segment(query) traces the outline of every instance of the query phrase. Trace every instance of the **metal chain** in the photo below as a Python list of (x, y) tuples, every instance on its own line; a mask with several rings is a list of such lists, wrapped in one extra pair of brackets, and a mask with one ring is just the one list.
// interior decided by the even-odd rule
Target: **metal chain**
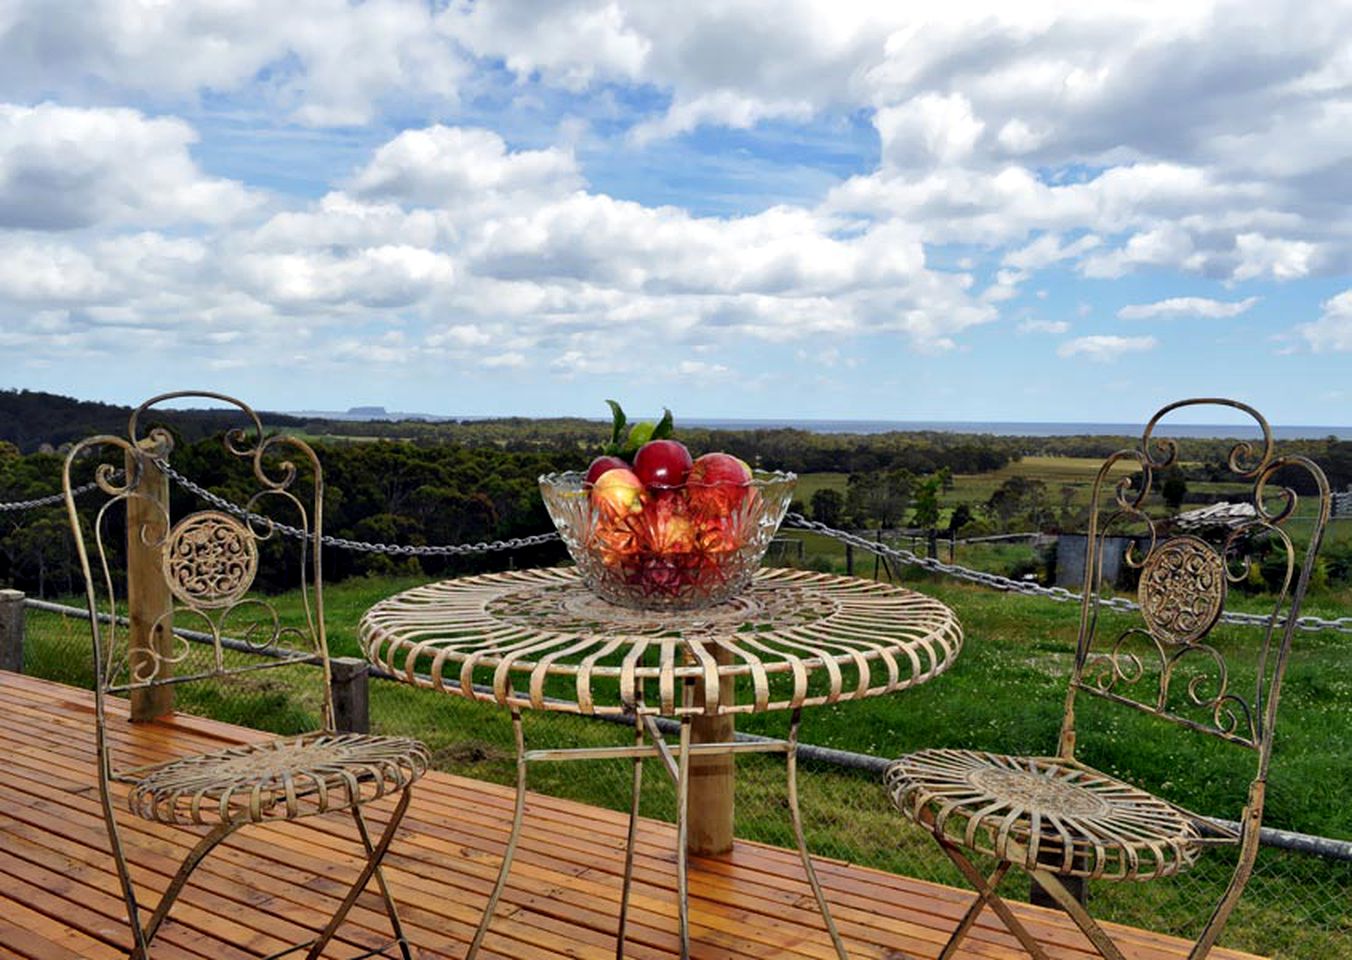
[[(468, 544), (419, 546), (365, 542), (325, 535), (322, 539), (322, 545), (358, 552), (377, 553), (399, 556), (470, 556), (537, 546), (560, 540), (557, 531), (508, 540), (488, 541)], [(161, 459), (155, 461), (159, 469), (185, 489), (221, 510), (247, 522), (262, 523), (285, 535), (300, 539), (308, 538), (307, 532), (300, 528), (280, 523), (247, 510), (197, 484), (171, 467), (168, 462)]]
[[(65, 493), (57, 493), (45, 497), (24, 501), (0, 503), (0, 512), (19, 512), (58, 504), (64, 501)], [(93, 490), (99, 485), (92, 481), (79, 487), (72, 489), (71, 496), (78, 496)]]
[[(1046, 587), (1032, 582), (1019, 580), (943, 562), (936, 558), (920, 556), (912, 551), (879, 543), (850, 532), (836, 529), (819, 522), (809, 520), (800, 514), (790, 513), (785, 517), (784, 526), (816, 532), (883, 557), (902, 563), (1007, 592), (1043, 597), (1058, 602), (1082, 602), (1082, 595), (1062, 587)], [(1297, 628), (1306, 631), (1334, 630), (1352, 634), (1352, 615), (1330, 620), (1307, 614), (1296, 619)], [(1227, 623), (1255, 626), (1263, 626), (1269, 622), (1269, 617), (1263, 614), (1232, 611), (1225, 611), (1220, 618)], [(1100, 606), (1123, 611), (1139, 610), (1139, 604), (1127, 597), (1100, 598)]]
[[(903, 548), (894, 547), (791, 513), (785, 517), (784, 526), (819, 533), (871, 553), (909, 565), (1001, 591), (1041, 597), (1063, 603), (1081, 601), (1082, 595), (1062, 587), (1049, 587), (940, 561)], [(366, 542), (325, 535), (322, 540), (323, 545), (352, 551), (400, 556), (479, 556), (491, 553), (539, 546), (559, 540), (557, 531), (518, 538), (465, 544), (420, 546)], [(156, 461), (157, 466), (180, 486), (221, 510), (244, 521), (268, 524), (282, 534), (300, 539), (308, 537), (304, 530), (255, 514), (215, 494), (181, 474), (162, 459)], [(1310, 614), (1297, 618), (1297, 628), (1306, 631), (1333, 630), (1352, 634), (1352, 615), (1328, 620)], [(0, 512), (32, 509), (62, 502), (62, 493), (27, 501), (0, 504)], [(1220, 618), (1226, 623), (1261, 626), (1269, 621), (1264, 614), (1227, 611)], [(1139, 605), (1126, 596), (1100, 599), (1101, 606), (1124, 611), (1138, 610)], [(95, 488), (98, 484), (92, 482), (72, 490), (72, 496), (78, 496)]]

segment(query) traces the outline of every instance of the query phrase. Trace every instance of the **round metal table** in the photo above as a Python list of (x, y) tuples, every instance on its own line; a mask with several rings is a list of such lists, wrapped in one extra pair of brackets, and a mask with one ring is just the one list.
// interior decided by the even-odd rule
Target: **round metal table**
[[(805, 872), (839, 957), (847, 957), (807, 851), (798, 804), (796, 778), (798, 732), (803, 708), (893, 693), (929, 680), (950, 668), (962, 645), (962, 630), (952, 611), (936, 600), (893, 584), (793, 570), (762, 569), (744, 594), (710, 609), (672, 613), (639, 611), (613, 605), (589, 593), (572, 568), (547, 568), (486, 575), (426, 584), (381, 601), (363, 615), (359, 630), (368, 659), (410, 684), (499, 705), (511, 710), (517, 754), (517, 786), (513, 825), (495, 886), (466, 960), (475, 958), (508, 877), (523, 819), (528, 763), (629, 757), (635, 765), (616, 955), (622, 958), (643, 758), (657, 758), (676, 782), (678, 910), (682, 959), (689, 955), (686, 839), (691, 757), (756, 752), (785, 753), (790, 814)], [(522, 724), (524, 710), (633, 717), (635, 745), (527, 751)], [(790, 712), (790, 731), (786, 741), (691, 742), (692, 719), (785, 710)], [(657, 719), (679, 721), (679, 740), (673, 751)]]

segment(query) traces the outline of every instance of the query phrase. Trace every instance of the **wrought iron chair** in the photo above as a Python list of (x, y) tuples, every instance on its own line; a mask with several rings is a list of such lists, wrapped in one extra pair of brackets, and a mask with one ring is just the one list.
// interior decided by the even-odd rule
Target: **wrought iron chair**
[[(281, 952), (319, 957), (373, 876), (379, 885), (396, 945), (406, 960), (411, 956), (380, 864), (410, 803), (411, 787), (430, 763), (426, 748), (416, 740), (336, 732), (323, 608), (321, 565), (323, 473), (314, 451), (298, 437), (266, 436), (256, 413), (235, 399), (215, 393), (179, 392), (154, 397), (131, 413), (126, 437), (99, 435), (77, 443), (66, 458), (63, 483), (66, 507), (85, 581), (93, 641), (99, 788), (105, 822), (133, 934), (133, 960), (148, 960), (151, 944), (194, 870), (217, 845), (244, 826), (346, 811), (353, 819), (367, 861), (317, 938)], [(174, 693), (207, 683), (244, 683), (270, 667), (290, 667), (293, 674), (271, 685), (298, 699), (307, 691), (318, 703), (323, 725), (317, 730), (135, 768), (120, 768), (109, 738), (108, 700), (114, 695), (129, 696), (134, 721), (165, 712)], [(198, 510), (170, 524), (166, 479), (157, 465), (166, 461), (174, 443), (164, 428), (140, 432), (152, 406), (187, 396), (237, 406), (246, 425), (225, 434), (226, 458), (244, 461), (251, 493), (244, 518), (219, 510)], [(130, 812), (152, 822), (206, 828), (145, 922), (115, 817), (113, 783), (126, 784)], [(304, 614), (299, 625), (288, 624), (269, 600), (249, 593), (264, 559), (285, 561), (292, 585), (300, 588)], [(72, 474), (90, 469), (105, 499), (82, 512), (72, 495)], [(361, 807), (388, 795), (398, 799), (385, 830), (374, 841)], [(127, 574), (115, 573), (125, 546)], [(127, 534), (123, 542), (119, 527), (124, 517)]]
[[(1011, 866), (1022, 869), (1069, 916), (1107, 960), (1122, 960), (1122, 953), (1067, 887), (1087, 880), (1141, 881), (1174, 875), (1190, 867), (1207, 847), (1226, 846), (1237, 849), (1237, 865), (1225, 892), (1190, 951), (1191, 960), (1207, 957), (1243, 892), (1257, 853), (1279, 693), (1298, 617), (1330, 511), (1330, 490), (1321, 468), (1302, 456), (1275, 456), (1270, 427), (1252, 407), (1225, 399), (1193, 399), (1167, 405), (1148, 422), (1138, 446), (1109, 455), (1093, 481), (1078, 641), (1056, 756), (1020, 757), (957, 749), (926, 749), (893, 762), (884, 776), (892, 801), (903, 814), (927, 828), (978, 894), (939, 956), (950, 958), (988, 904), (1033, 957), (1043, 960), (1048, 956), (996, 891)], [(1090, 694), (1220, 739), (1248, 752), (1255, 770), (1237, 827), (1198, 815), (1088, 766), (1076, 758), (1076, 699)], [(1237, 408), (1253, 418), (1261, 430), (1261, 443), (1239, 442), (1227, 462), (1235, 480), (1245, 482), (1253, 511), (1235, 511), (1234, 521), (1201, 534), (1146, 513), (1154, 477), (1177, 462), (1177, 442), (1153, 435), (1161, 419), (1180, 408), (1209, 404)], [(1250, 617), (1262, 630), (1248, 678), (1231, 669), (1246, 660), (1237, 649), (1227, 658), (1211, 631), (1223, 613), (1227, 584), (1246, 577), (1255, 551), (1264, 544), (1280, 560), (1281, 586), (1270, 613)], [(1140, 532), (1140, 547), (1127, 547), (1124, 563), (1139, 573), (1138, 605), (1112, 602), (1114, 610), (1138, 606), (1140, 622), (1122, 631), (1100, 630), (1099, 613), (1110, 602), (1103, 594), (1104, 543), (1123, 526)], [(1285, 528), (1296, 508), (1297, 492), (1283, 484), (1297, 480), (1317, 497), (1304, 556)], [(989, 876), (972, 864), (972, 851), (996, 859)], [(1135, 466), (1119, 481), (1109, 474), (1121, 463)]]

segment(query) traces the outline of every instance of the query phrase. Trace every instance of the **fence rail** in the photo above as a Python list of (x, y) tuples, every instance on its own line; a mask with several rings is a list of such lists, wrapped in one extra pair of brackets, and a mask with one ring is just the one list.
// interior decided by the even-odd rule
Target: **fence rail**
[[(784, 518), (783, 527), (825, 535), (846, 545), (847, 549), (858, 548), (873, 554), (886, 562), (916, 567), (1001, 591), (1041, 597), (1061, 603), (1082, 601), (1080, 594), (1062, 587), (1046, 587), (1033, 581), (1015, 579), (918, 554), (911, 550), (886, 544), (878, 537), (871, 539), (854, 532), (834, 528), (791, 512)], [(398, 556), (478, 556), (539, 546), (560, 539), (556, 531), (506, 540), (485, 541), (465, 544), (421, 545), (373, 543), (325, 535), (321, 541), (330, 548)], [(262, 523), (287, 536), (304, 539), (306, 531), (258, 515), (212, 492), (174, 469), (166, 461), (158, 460), (157, 465), (169, 478), (206, 502), (246, 522)], [(1329, 630), (1352, 634), (1352, 615), (1331, 619), (1304, 614), (1295, 621), (1298, 629), (1309, 632)], [(1221, 616), (1221, 622), (1252, 626), (1264, 626), (1268, 619), (1265, 615), (1226, 610)], [(0, 505), (0, 511), (26, 509), (61, 501), (58, 496)], [(1136, 610), (1139, 606), (1127, 596), (1100, 599), (1101, 606), (1121, 610)], [(95, 487), (91, 482), (73, 492), (79, 495)], [(1021, 534), (1015, 536), (1033, 538), (1042, 534)], [(971, 542), (993, 538), (974, 538)]]
[[(1304, 853), (1352, 863), (1352, 841), (1264, 827), (1260, 836), (1263, 845), (1288, 851)], [(801, 760), (870, 774), (881, 778), (892, 758), (801, 743), (797, 749)], [(21, 602), (28, 609), (86, 621), (90, 616), (87, 609), (24, 597)], [(240, 640), (223, 636), (220, 643), (224, 648), (245, 654), (282, 658), (286, 655), (272, 648), (261, 648)], [(622, 715), (604, 715), (583, 718), (590, 722), (632, 727), (635, 719)], [(378, 681), (401, 682), (393, 673), (378, 665), (369, 664), (364, 676)], [(5, 641), (12, 646), (4, 658), (22, 664), (23, 632)], [(212, 635), (204, 632), (175, 628), (176, 633), (193, 642), (210, 645), (214, 642)], [(784, 742), (773, 738), (739, 732), (734, 735), (738, 742)], [(656, 723), (666, 733), (679, 733), (680, 723), (659, 718)], [(476, 692), (491, 696), (494, 691), (490, 686), (474, 684)], [(293, 659), (297, 665), (318, 666), (318, 660)], [(1236, 822), (1218, 819), (1216, 823), (1236, 829), (1240, 826)], [(109, 622), (113, 618), (107, 614), (99, 614), (100, 621)], [(431, 677), (419, 675), (420, 679), (430, 682)], [(126, 624), (126, 617), (118, 617), (119, 623)], [(16, 655), (12, 650), (16, 643), (20, 652)], [(554, 698), (544, 697), (547, 703)]]

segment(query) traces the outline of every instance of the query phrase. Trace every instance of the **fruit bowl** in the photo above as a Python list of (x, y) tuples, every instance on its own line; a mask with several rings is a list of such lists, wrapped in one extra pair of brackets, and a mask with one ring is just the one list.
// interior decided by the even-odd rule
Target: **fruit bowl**
[(692, 610), (714, 605), (735, 596), (746, 587), (759, 565), (788, 508), (797, 478), (791, 473), (754, 471), (750, 480), (739, 483), (684, 483), (668, 486), (617, 487), (607, 483), (588, 484), (582, 472), (547, 473), (539, 479), (544, 503), (587, 587), (608, 602), (645, 610)]

